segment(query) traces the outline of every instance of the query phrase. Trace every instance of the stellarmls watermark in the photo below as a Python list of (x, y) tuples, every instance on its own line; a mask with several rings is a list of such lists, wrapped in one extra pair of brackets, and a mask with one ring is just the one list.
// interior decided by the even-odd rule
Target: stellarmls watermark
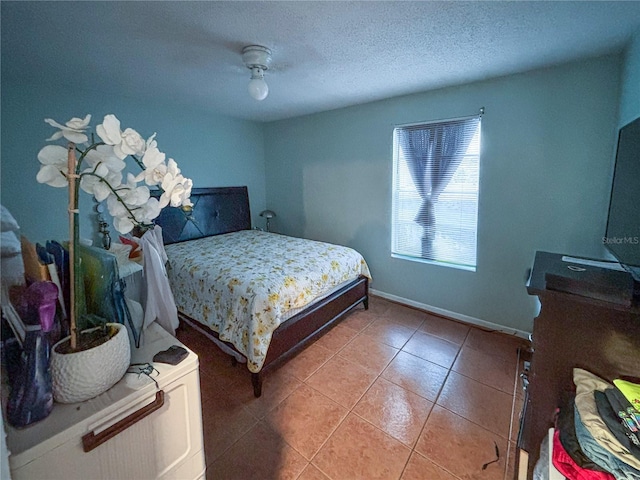
[(602, 243), (606, 245), (617, 244), (615, 245), (627, 244), (632, 245), (636, 245), (640, 244), (640, 237), (636, 236), (630, 236), (626, 237), (602, 237)]

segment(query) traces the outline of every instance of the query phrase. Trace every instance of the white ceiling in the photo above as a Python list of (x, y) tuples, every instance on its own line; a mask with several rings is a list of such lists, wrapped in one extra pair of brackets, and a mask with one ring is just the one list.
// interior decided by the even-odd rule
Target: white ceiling
[[(359, 1), (312, 1), (94, 2), (1, 2), (2, 79), (17, 82), (41, 81), (87, 89), (99, 88), (101, 92), (167, 99), (245, 119), (270, 121), (504, 75), (621, 50), (633, 34), (640, 31), (640, 2), (488, 1)], [(271, 92), (264, 102), (255, 101), (246, 93), (250, 74), (241, 61), (242, 46), (259, 43), (273, 50), (273, 67), (265, 75)]]

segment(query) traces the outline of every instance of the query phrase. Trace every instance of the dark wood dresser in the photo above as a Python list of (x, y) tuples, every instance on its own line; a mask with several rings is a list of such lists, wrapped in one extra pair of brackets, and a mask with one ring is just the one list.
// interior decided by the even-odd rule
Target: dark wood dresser
[(532, 340), (532, 356), (518, 441), (519, 454), (516, 478), (532, 478), (533, 469), (539, 456), (540, 443), (553, 423), (555, 409), (564, 403), (574, 390), (572, 371), (574, 367), (583, 368), (609, 381), (621, 377), (640, 378), (640, 304), (636, 285), (631, 282), (632, 293), (629, 297), (629, 278), (622, 272), (563, 261), (560, 254), (537, 252), (534, 265), (527, 286), (528, 293), (539, 298), (541, 305), (540, 313), (534, 321)]

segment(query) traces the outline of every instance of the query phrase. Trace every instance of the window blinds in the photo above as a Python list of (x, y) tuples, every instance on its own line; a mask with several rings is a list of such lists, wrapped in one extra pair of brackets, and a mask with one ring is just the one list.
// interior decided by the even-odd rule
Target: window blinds
[(478, 206), (481, 116), (398, 127), (394, 129), (394, 160), (392, 226), (392, 253), (399, 256), (445, 263), (474, 270), (476, 265), (477, 214)]

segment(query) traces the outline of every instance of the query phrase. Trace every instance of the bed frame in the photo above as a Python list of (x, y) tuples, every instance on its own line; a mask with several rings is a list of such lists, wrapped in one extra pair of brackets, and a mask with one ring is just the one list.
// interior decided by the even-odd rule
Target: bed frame
[[(191, 212), (186, 212), (179, 208), (168, 207), (162, 210), (155, 222), (163, 229), (163, 239), (165, 244), (176, 243), (209, 236), (251, 229), (251, 221), (247, 187), (224, 187), (220, 188), (194, 188), (190, 198), (194, 205)], [(312, 305), (284, 322), (274, 331), (264, 364), (260, 372), (250, 374), (255, 397), (260, 397), (262, 389), (262, 377), (264, 373), (295, 354), (332, 327), (336, 323), (347, 313), (361, 303), (368, 309), (368, 278), (361, 276), (325, 298), (319, 302)], [(181, 317), (195, 323), (217, 338), (219, 334), (179, 311)], [(225, 342), (231, 349), (236, 350), (230, 343)], [(154, 191), (155, 197), (160, 195)]]

